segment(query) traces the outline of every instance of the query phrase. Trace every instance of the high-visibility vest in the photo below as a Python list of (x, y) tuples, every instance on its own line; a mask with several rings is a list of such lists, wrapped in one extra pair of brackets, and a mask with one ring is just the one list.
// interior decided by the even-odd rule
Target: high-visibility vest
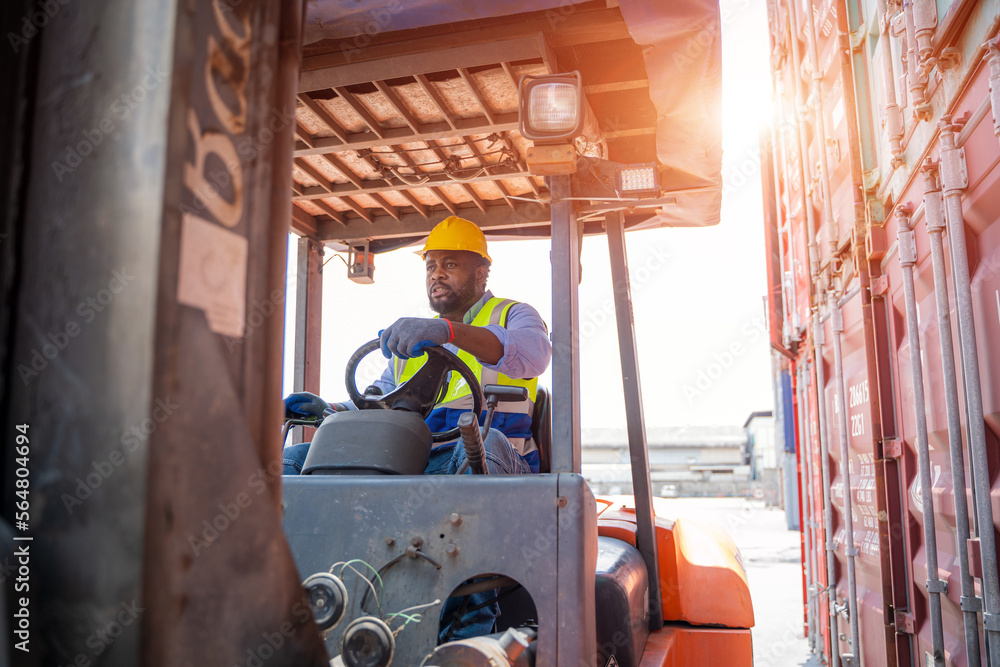
[[(485, 368), (475, 356), (461, 349), (455, 349), (457, 356), (472, 370), (482, 387), (492, 384), (527, 387), (529, 400), (521, 402), (500, 402), (494, 413), (491, 427), (502, 431), (522, 455), (536, 449), (531, 438), (531, 417), (537, 390), (537, 378), (523, 379), (511, 378), (493, 369)], [(452, 373), (444, 398), (436, 405), (426, 420), (433, 432), (443, 432), (456, 426), (460, 415), (474, 408), (472, 394), (465, 380), (457, 373)], [(517, 301), (492, 297), (484, 304), (470, 324), (474, 326), (500, 325), (506, 326), (508, 312)], [(394, 357), (393, 369), (397, 386), (412, 377), (427, 360), (426, 353), (407, 360)], [(480, 418), (481, 424), (485, 416), (485, 406)]]

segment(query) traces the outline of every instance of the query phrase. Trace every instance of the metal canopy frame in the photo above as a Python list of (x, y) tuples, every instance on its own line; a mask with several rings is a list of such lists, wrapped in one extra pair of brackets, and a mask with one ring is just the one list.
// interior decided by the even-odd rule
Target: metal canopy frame
[[(518, 69), (550, 73), (556, 70), (555, 57), (541, 33), (483, 44), (471, 44), (359, 62), (333, 62), (344, 58), (339, 52), (306, 58), (299, 86), (296, 131), (293, 229), (300, 234), (322, 240), (370, 237), (376, 225), (384, 238), (385, 216), (410, 223), (403, 227), (412, 234), (431, 229), (419, 221), (437, 220), (437, 211), (458, 216), (470, 204), (484, 214), (498, 202), (516, 216), (523, 207), (517, 197), (536, 198), (542, 191), (541, 178), (531, 175), (510, 133), (517, 130), (518, 115), (493, 103), (497, 99), (517, 99)], [(488, 93), (476, 78), (485, 75), (493, 83)], [(370, 226), (357, 228), (356, 220), (366, 221)]]

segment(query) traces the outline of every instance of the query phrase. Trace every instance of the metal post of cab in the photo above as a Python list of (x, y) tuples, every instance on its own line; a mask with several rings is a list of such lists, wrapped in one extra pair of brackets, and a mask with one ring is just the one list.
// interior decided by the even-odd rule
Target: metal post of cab
[(637, 547), (644, 559), (649, 579), (649, 598), (650, 630), (659, 630), (663, 625), (659, 565), (648, 453), (642, 399), (624, 232), (624, 216), (620, 210), (608, 214), (605, 224), (608, 238), (620, 353), (634, 499), (637, 523)]
[(552, 438), (551, 469), (553, 473), (568, 472), (581, 474), (580, 405), (580, 382), (578, 322), (578, 289), (580, 278), (579, 254), (580, 240), (572, 202), (567, 199), (571, 194), (570, 175), (550, 176), (551, 206), (552, 321)]

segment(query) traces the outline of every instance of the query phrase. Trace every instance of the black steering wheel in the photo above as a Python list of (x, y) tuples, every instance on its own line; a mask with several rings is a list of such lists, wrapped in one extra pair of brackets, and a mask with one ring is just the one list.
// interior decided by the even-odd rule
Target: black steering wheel
[[(360, 363), (366, 356), (380, 347), (380, 339), (375, 339), (363, 345), (354, 353), (348, 362), (346, 370), (346, 387), (351, 400), (360, 409), (404, 410), (416, 413), (426, 419), (447, 389), (449, 372), (453, 370), (459, 373), (468, 385), (473, 397), (473, 411), (477, 418), (483, 411), (483, 399), (481, 385), (472, 370), (458, 356), (441, 346), (426, 347), (427, 360), (413, 376), (385, 395), (362, 395), (357, 388), (355, 374)], [(458, 426), (447, 431), (432, 434), (432, 442), (447, 442), (460, 436)]]

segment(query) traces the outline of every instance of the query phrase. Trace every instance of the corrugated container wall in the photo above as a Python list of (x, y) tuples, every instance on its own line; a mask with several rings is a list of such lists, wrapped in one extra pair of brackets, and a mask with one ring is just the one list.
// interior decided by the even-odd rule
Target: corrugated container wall
[(804, 618), (811, 647), (831, 665), (1000, 665), (1000, 597), (996, 549), (1000, 499), (1000, 107), (1000, 0), (768, 0), (776, 121), (762, 139), (771, 336), (776, 374), (788, 373), (792, 383), (775, 383), (793, 404), (802, 516)]

